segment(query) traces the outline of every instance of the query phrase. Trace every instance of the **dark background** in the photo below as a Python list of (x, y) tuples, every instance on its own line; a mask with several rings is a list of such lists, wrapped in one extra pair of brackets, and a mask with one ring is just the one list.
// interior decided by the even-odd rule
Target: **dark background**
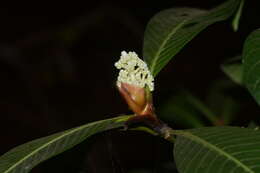
[[(146, 24), (153, 15), (164, 9), (181, 6), (186, 6), (204, 8), (211, 8), (224, 1), (212, 0), (205, 1), (200, 0), (130, 1), (113, 1), (98, 0), (91, 2), (63, 2), (59, 4), (33, 2), (29, 4), (16, 4), (1, 6), (0, 11), (0, 103), (0, 155), (16, 146), (30, 140), (93, 121), (112, 117), (129, 112), (127, 107), (116, 90), (115, 83), (117, 72), (113, 64), (119, 59), (121, 50), (136, 51), (141, 57), (143, 36)], [(219, 79), (224, 78), (228, 79), (220, 69), (220, 64), (226, 59), (240, 54), (246, 37), (251, 31), (259, 27), (260, 3), (253, 0), (246, 2), (238, 32), (233, 32), (229, 21), (214, 24), (200, 34), (179, 53), (159, 75), (156, 79), (154, 96), (155, 106), (164, 100), (167, 95), (174, 94), (176, 88), (185, 88), (203, 100), (208, 87)], [(85, 173), (114, 172), (123, 173), (141, 169), (148, 169), (152, 172), (173, 172), (174, 168), (171, 144), (160, 139), (138, 132), (111, 131), (98, 135), (70, 150), (40, 165), (32, 171), (36, 173), (53, 172)], [(232, 125), (246, 125), (253, 119), (257, 121), (259, 113), (257, 105), (244, 88), (237, 86), (237, 98), (246, 97), (246, 105)], [(174, 124), (180, 128), (182, 125)]]

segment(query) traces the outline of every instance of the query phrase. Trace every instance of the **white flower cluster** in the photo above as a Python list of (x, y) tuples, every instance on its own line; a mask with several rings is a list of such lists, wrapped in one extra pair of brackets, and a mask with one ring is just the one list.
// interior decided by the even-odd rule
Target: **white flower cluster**
[(120, 82), (126, 83), (138, 86), (143, 88), (147, 85), (150, 91), (153, 91), (154, 89), (154, 79), (149, 70), (146, 63), (138, 57), (138, 55), (134, 52), (130, 52), (128, 53), (122, 50), (120, 59), (119, 61), (115, 63), (116, 68), (120, 70), (117, 81)]

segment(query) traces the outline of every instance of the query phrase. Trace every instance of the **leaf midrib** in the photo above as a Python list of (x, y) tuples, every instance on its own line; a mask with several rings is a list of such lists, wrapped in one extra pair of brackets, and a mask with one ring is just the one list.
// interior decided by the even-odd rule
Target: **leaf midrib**
[[(94, 123), (99, 124), (98, 122), (93, 122), (93, 124), (92, 123), (84, 125), (80, 127), (76, 128), (73, 131), (73, 129), (67, 133), (65, 133), (58, 137), (53, 139), (53, 140), (50, 141), (38, 148), (34, 150), (29, 154), (22, 158), (16, 163), (10, 167), (4, 172), (2, 173), (9, 173), (7, 172), (11, 171), (17, 166), (22, 163), (35, 154), (39, 151), (46, 147), (52, 143), (53, 143), (64, 137), (69, 135), (75, 132), (88, 127), (89, 126), (96, 124)], [(118, 117), (114, 118), (115, 122), (120, 122), (122, 119), (122, 121), (127, 117), (123, 116), (120, 116), (122, 117)], [(111, 118), (110, 120), (112, 120)], [(102, 123), (101, 121), (100, 123)]]
[(244, 168), (244, 170), (250, 173), (255, 173), (254, 171), (250, 169), (247, 165), (244, 164), (236, 158), (229, 154), (225, 151), (220, 148), (219, 148), (216, 146), (207, 141), (202, 138), (199, 138), (201, 137), (195, 135), (190, 132), (180, 131), (175, 131), (174, 135), (175, 133), (177, 136), (181, 136), (189, 138), (189, 139), (194, 141), (198, 143), (200, 143), (212, 150), (217, 152), (218, 154), (226, 156), (226, 157), (235, 163), (239, 166), (243, 168)]
[(150, 70), (151, 72), (155, 77), (154, 70), (155, 66), (159, 58), (159, 56), (161, 53), (164, 47), (167, 43), (168, 41), (172, 36), (173, 35), (177, 32), (177, 30), (183, 26), (188, 20), (187, 18), (186, 20), (185, 20), (178, 25), (177, 27), (173, 28), (170, 32), (166, 37), (164, 41), (163, 41), (156, 54), (155, 53), (154, 62), (153, 60), (151, 66)]

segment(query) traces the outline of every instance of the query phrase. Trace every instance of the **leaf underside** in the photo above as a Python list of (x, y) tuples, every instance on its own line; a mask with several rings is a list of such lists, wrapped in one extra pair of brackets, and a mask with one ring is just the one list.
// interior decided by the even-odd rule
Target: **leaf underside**
[(202, 128), (191, 130), (175, 132), (177, 136), (174, 149), (174, 154), (177, 167), (180, 173), (260, 173), (260, 131), (256, 130), (237, 127), (205, 127)]
[(165, 10), (159, 13), (152, 18), (148, 24), (145, 32), (143, 50), (143, 55), (144, 59), (148, 65), (152, 74), (156, 76), (161, 70), (170, 60), (174, 56), (191, 40), (199, 33), (208, 26), (216, 22), (224, 20), (231, 16), (236, 10), (239, 4), (240, 0), (230, 0), (211, 10), (206, 11), (198, 9), (190, 8), (176, 8)]
[(255, 99), (260, 106), (260, 29), (258, 29), (250, 34), (246, 40), (244, 46), (242, 59), (243, 57), (243, 82), (246, 86), (251, 94)]
[(30, 171), (34, 167), (40, 163), (78, 144), (87, 138), (94, 134), (107, 130), (123, 126), (125, 121), (129, 116), (122, 116), (114, 118), (111, 119), (103, 120), (91, 123), (75, 128), (58, 133), (29, 142), (19, 146), (11, 150), (0, 157), (0, 173), (26, 173)]

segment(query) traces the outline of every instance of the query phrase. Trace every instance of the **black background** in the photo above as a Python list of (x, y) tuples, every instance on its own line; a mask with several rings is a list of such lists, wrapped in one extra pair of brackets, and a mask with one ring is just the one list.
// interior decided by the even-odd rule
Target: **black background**
[[(16, 146), (30, 140), (93, 121), (111, 117), (130, 112), (116, 90), (115, 83), (117, 72), (113, 64), (119, 59), (121, 50), (135, 51), (141, 56), (144, 30), (147, 23), (152, 16), (161, 10), (173, 7), (184, 6), (203, 8), (211, 8), (224, 1), (210, 0), (206, 1), (200, 0), (194, 1), (186, 0), (144, 1), (113, 1), (98, 0), (85, 2), (62, 2), (55, 4), (47, 1), (4, 5), (0, 6), (0, 99), (0, 155)], [(252, 30), (259, 28), (260, 24), (259, 18), (260, 12), (259, 2), (251, 0), (246, 2), (238, 33), (233, 31), (229, 21), (214, 24), (201, 33), (184, 48), (161, 72), (156, 79), (156, 86), (154, 94), (155, 106), (163, 100), (165, 95), (170, 94), (171, 90), (177, 86), (188, 89), (203, 99), (206, 90), (215, 80), (225, 76), (220, 69), (220, 64), (226, 59), (240, 54), (246, 37)], [(139, 168), (149, 168), (154, 172), (160, 172), (162, 163), (172, 161), (171, 144), (164, 141), (140, 132), (118, 132), (113, 131), (98, 135), (74, 148), (40, 165), (32, 171), (36, 173), (51, 172), (87, 172), (91, 173), (108, 172), (127, 172)], [(244, 125), (251, 119), (256, 119), (259, 114), (256, 103), (251, 99), (248, 104), (247, 116), (241, 115), (237, 121), (237, 125)], [(240, 88), (242, 97), (248, 94), (246, 90)]]

